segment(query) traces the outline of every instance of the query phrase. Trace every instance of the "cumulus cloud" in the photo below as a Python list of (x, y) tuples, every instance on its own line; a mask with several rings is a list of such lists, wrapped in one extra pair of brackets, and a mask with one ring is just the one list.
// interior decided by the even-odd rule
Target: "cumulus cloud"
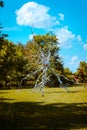
[(59, 20), (63, 21), (64, 19), (64, 14), (60, 13), (57, 15), (59, 16)]
[(74, 40), (75, 36), (71, 31), (70, 32), (67, 26), (63, 26), (65, 27), (62, 27), (56, 30), (56, 36), (58, 37), (60, 45), (63, 47), (70, 48), (72, 45), (72, 40)]
[(77, 35), (76, 38), (76, 42), (79, 44), (83, 44), (83, 40), (81, 36), (82, 35)]
[(72, 71), (76, 71), (77, 67), (78, 68), (80, 60), (79, 60), (78, 56), (74, 55), (76, 56), (72, 56), (70, 60), (70, 62), (68, 62), (68, 66), (70, 67)]
[(33, 38), (33, 34), (30, 34), (28, 38), (30, 39), (28, 40), (32, 40)]
[(16, 16), (16, 18), (17, 24), (21, 25), (32, 26), (32, 25), (36, 28), (49, 28), (58, 24), (59, 24), (59, 22), (56, 17), (52, 17), (52, 16), (48, 14), (48, 12), (50, 9), (49, 7), (39, 4), (35, 2), (29, 2), (25, 4), (24, 4), (21, 8), (16, 11), (17, 18)]
[(87, 50), (87, 44), (84, 44), (83, 46), (84, 50)]
[(69, 67), (72, 72), (75, 72), (79, 65), (80, 61), (79, 57), (76, 55), (72, 56), (71, 58), (71, 56), (65, 57), (65, 62), (64, 66), (67, 67)]
[(69, 63), (73, 64), (77, 63), (78, 59), (78, 57), (77, 56), (73, 56), (71, 59), (71, 62)]
[[(16, 14), (16, 18), (17, 24), (22, 25), (28, 26), (32, 26), (33, 28), (44, 29), (48, 29), (50, 30), (51, 28), (59, 40), (60, 46), (64, 48), (71, 48), (74, 42), (75, 43), (83, 43), (82, 40), (81, 36), (80, 35), (76, 36), (73, 32), (68, 29), (68, 26), (62, 26), (62, 23), (60, 22), (64, 21), (64, 14), (59, 12), (58, 17), (51, 16), (49, 13), (50, 9), (50, 8), (44, 5), (39, 4), (35, 2), (30, 2), (26, 3), (19, 9), (15, 12)], [(85, 43), (83, 47), (86, 51), (87, 49)], [(32, 39), (32, 35), (31, 36), (30, 34), (29, 39)], [(57, 26), (55, 25), (59, 25), (59, 27)], [(53, 28), (54, 26), (55, 28), (55, 29)]]
[(82, 40), (81, 36), (79, 35), (76, 37), (79, 42), (83, 41)]
[(28, 37), (29, 40), (32, 40), (34, 35), (36, 35), (35, 32), (34, 34), (30, 34)]

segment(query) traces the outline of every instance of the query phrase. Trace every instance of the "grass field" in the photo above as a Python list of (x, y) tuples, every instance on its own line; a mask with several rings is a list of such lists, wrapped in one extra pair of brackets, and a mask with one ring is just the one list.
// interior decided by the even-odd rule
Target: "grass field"
[(43, 98), (41, 95), (41, 93), (33, 93), (31, 89), (7, 90), (0, 90), (0, 130), (87, 130), (87, 84), (83, 84), (81, 85), (76, 86), (72, 87), (69, 87), (70, 92), (68, 93), (67, 93), (63, 90), (60, 88), (45, 88), (45, 94)]

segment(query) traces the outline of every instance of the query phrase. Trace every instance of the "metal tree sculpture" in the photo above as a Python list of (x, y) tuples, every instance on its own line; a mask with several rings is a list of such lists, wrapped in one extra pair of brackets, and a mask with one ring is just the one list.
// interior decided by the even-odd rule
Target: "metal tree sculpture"
[(29, 74), (28, 74), (21, 80), (20, 85), (22, 84), (23, 80), (27, 80), (26, 79), (31, 77), (33, 75), (37, 75), (35, 74), (39, 73), (38, 77), (37, 77), (33, 91), (38, 91), (39, 90), (42, 94), (43, 97), (44, 93), (44, 89), (46, 85), (46, 84), (49, 80), (50, 74), (47, 72), (49, 71), (56, 76), (60, 84), (60, 87), (64, 88), (65, 91), (69, 92), (69, 91), (65, 85), (63, 83), (60, 78), (60, 75), (57, 73), (55, 71), (51, 66), (51, 60), (54, 56), (51, 55), (50, 46), (49, 48), (44, 51), (44, 50), (40, 48), (38, 52), (35, 56), (38, 57), (38, 64), (37, 69), (33, 72)]

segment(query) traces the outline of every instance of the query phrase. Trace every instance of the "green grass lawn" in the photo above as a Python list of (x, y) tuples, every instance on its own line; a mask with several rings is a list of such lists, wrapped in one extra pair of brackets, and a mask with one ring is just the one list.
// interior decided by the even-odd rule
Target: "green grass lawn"
[(87, 130), (87, 84), (83, 84), (81, 85), (76, 86), (72, 87), (69, 87), (70, 92), (68, 93), (66, 93), (63, 89), (59, 88), (45, 88), (45, 94), (43, 98), (41, 94), (42, 93), (37, 92), (37, 93), (32, 92), (32, 89), (26, 89), (4, 90), (0, 90), (0, 130), (74, 130), (78, 129), (83, 130)]

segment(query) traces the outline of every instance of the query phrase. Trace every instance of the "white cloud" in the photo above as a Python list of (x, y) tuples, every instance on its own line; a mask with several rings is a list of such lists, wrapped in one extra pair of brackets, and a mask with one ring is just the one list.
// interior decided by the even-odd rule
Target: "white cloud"
[(63, 57), (64, 59), (64, 65), (65, 69), (66, 67), (71, 68), (69, 69), (73, 72), (77, 71), (76, 70), (79, 66), (80, 60), (78, 56), (76, 55), (72, 56), (72, 58), (69, 54), (68, 57)]
[(33, 36), (37, 35), (34, 33), (35, 34), (31, 34), (28, 36), (29, 40), (32, 40), (33, 38)]
[[(76, 45), (80, 44), (79, 45), (83, 44), (83, 40), (81, 36), (82, 35), (76, 35), (71, 31), (68, 29), (68, 26), (64, 26), (60, 28), (56, 30), (55, 29), (55, 33), (57, 37), (59, 40), (60, 46), (63, 48), (70, 48), (75, 45)], [(86, 46), (85, 44), (84, 46)], [(86, 50), (86, 47), (85, 48)]]
[(78, 57), (77, 56), (73, 56), (71, 59), (71, 62), (69, 63), (74, 64), (78, 61)]
[(77, 40), (81, 42), (82, 40), (81, 36), (79, 35), (75, 38), (77, 38)]
[(32, 40), (33, 38), (33, 34), (30, 34), (29, 36), (29, 40)]
[(84, 44), (83, 46), (84, 50), (87, 50), (87, 44)]
[(75, 36), (71, 31), (69, 31), (67, 26), (65, 26), (56, 30), (56, 36), (58, 37), (60, 45), (62, 46), (60, 47), (64, 47), (68, 48), (72, 47), (72, 40), (74, 40)]
[[(48, 13), (50, 9), (49, 7), (39, 4), (35, 2), (29, 2), (25, 4), (22, 7), (16, 11), (16, 18), (17, 24), (22, 25), (29, 26), (33, 26), (31, 27), (35, 28), (50, 29), (48, 30), (52, 29), (59, 40), (60, 46), (63, 48), (71, 48), (73, 44), (74, 43), (79, 44), (83, 43), (81, 36), (79, 35), (76, 36), (73, 32), (68, 29), (68, 26), (65, 26), (61, 27), (62, 25), (62, 23), (61, 23), (64, 19), (64, 15), (63, 13), (59, 13), (58, 16), (59, 16), (57, 20), (57, 17), (52, 16)], [(56, 25), (60, 25), (60, 27), (58, 30)], [(83, 48), (86, 50), (86, 45), (84, 44)], [(33, 38), (32, 37), (30, 34), (29, 39)], [(55, 26), (56, 28), (54, 29), (53, 27)]]
[(68, 63), (66, 60), (65, 65), (65, 67), (69, 67), (71, 71), (75, 72), (79, 65), (80, 60), (79, 60), (78, 56), (74, 55), (76, 56), (72, 56), (68, 61)]
[(59, 16), (59, 20), (63, 21), (64, 19), (64, 14), (60, 13), (57, 15)]
[(73, 56), (72, 58), (71, 56), (71, 60), (69, 64), (69, 65), (72, 70), (76, 70), (78, 68), (80, 60), (79, 60), (78, 56)]
[(49, 28), (58, 24), (59, 24), (59, 22), (56, 17), (52, 17), (52, 16), (48, 14), (48, 12), (50, 9), (49, 7), (39, 4), (35, 2), (29, 2), (25, 4), (24, 4), (21, 8), (16, 11), (17, 18), (16, 16), (16, 18), (17, 24), (21, 25), (32, 26), (32, 25), (36, 28)]
[(81, 44), (83, 44), (83, 40), (81, 36), (82, 35), (77, 35), (76, 38), (76, 43)]

